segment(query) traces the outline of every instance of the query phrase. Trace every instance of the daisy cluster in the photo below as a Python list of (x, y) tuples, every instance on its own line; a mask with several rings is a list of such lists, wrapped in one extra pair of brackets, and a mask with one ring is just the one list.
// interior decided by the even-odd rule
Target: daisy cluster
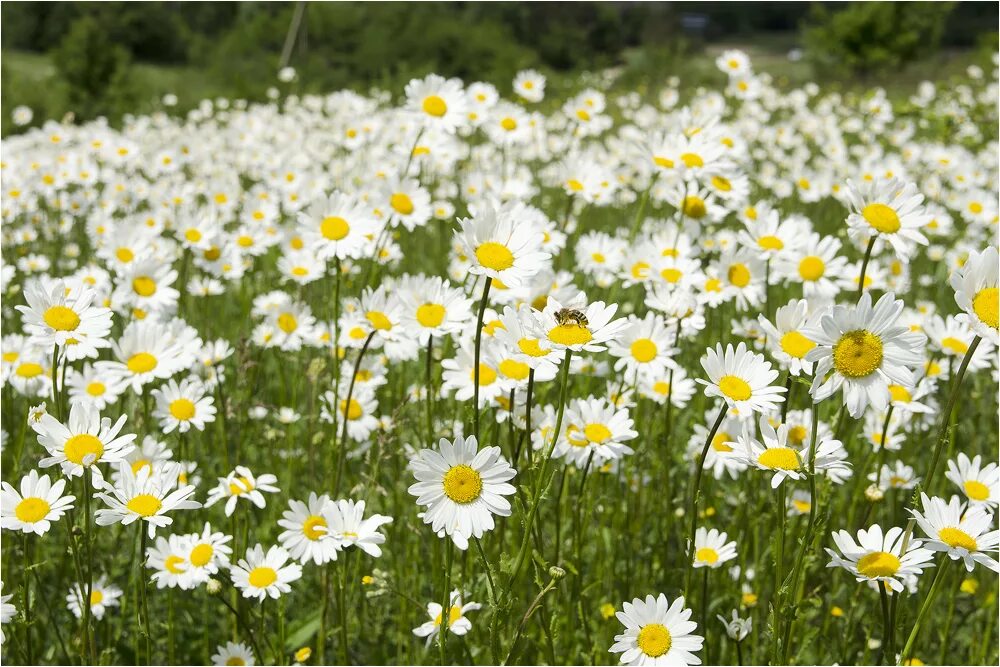
[[(768, 591), (771, 619), (718, 616), (737, 653), (755, 625), (771, 629), (752, 660), (787, 661), (805, 581), (834, 595), (808, 552), (820, 505), (828, 561), (883, 598), (915, 593), (925, 572), (953, 561), (997, 571), (999, 471), (995, 461), (998, 312), (996, 69), (947, 88), (925, 83), (908, 99), (824, 91), (814, 84), (783, 91), (740, 51), (726, 51), (716, 62), (726, 81), (718, 89), (686, 91), (673, 78), (656, 95), (619, 91), (611, 74), (591, 77), (558, 102), (535, 70), (518, 73), (509, 97), (492, 84), (426, 75), (401, 91), (290, 96), (270, 102), (206, 101), (185, 116), (129, 116), (122, 127), (54, 121), (3, 142), (3, 480), (0, 527), (21, 536), (26, 570), (11, 572), (27, 602), (48, 584), (30, 574), (41, 550), (61, 571), (52, 575), (78, 624), (82, 662), (117, 650), (95, 624), (129, 606), (116, 623), (137, 647), (114, 661), (173, 659), (231, 664), (289, 661), (285, 622), (324, 659), (336, 646), (341, 662), (365, 659), (349, 645), (348, 630), (365, 626), (353, 609), (392, 595), (429, 617), (411, 633), (440, 646), (441, 660), (512, 660), (568, 632), (566, 663), (584, 662), (596, 645), (632, 665), (699, 664), (723, 657), (708, 641), (709, 579), (747, 611)], [(150, 634), (150, 607), (167, 609), (149, 583), (183, 596), (231, 617), (206, 621), (225, 643), (183, 646)], [(632, 547), (643, 512), (653, 513), (640, 576), (617, 581), (594, 563)], [(621, 634), (591, 632), (582, 600), (625, 593), (635, 598), (600, 615), (622, 622)], [(564, 576), (575, 594), (571, 612), (554, 615), (546, 608)], [(38, 629), (18, 625), (18, 648), (29, 663)], [(489, 614), (490, 628), (476, 645), (470, 612)], [(414, 616), (391, 608), (378, 618), (401, 628)], [(762, 547), (758, 527), (777, 532), (770, 549)], [(786, 521), (794, 522), (802, 543), (785, 539)], [(18, 614), (3, 595), (2, 623)]]

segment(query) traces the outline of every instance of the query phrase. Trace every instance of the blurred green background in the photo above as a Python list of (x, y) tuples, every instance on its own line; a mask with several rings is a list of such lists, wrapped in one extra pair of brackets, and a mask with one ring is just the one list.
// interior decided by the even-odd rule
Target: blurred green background
[[(398, 94), (409, 78), (433, 72), (470, 80), (489, 80), (505, 91), (516, 70), (534, 66), (550, 77), (550, 87), (557, 95), (580, 85), (579, 72), (620, 67), (620, 84), (645, 91), (673, 75), (680, 75), (685, 85), (722, 82), (712, 60), (725, 47), (748, 50), (758, 70), (770, 72), (779, 84), (797, 85), (812, 79), (839, 86), (885, 85), (906, 95), (920, 79), (942, 79), (974, 63), (986, 65), (997, 47), (997, 2), (910, 3), (862, 2), (853, 3), (695, 2), (641, 3), (391, 2), (387, 3), (205, 2), (6, 2), (2, 3), (2, 132), (21, 131), (11, 123), (11, 109), (24, 104), (34, 111), (33, 126), (72, 111), (77, 120), (105, 116), (117, 123), (123, 114), (161, 108), (164, 93), (177, 95), (176, 112), (185, 112), (207, 96), (262, 100), (271, 85), (300, 92), (323, 92), (347, 87), (367, 92), (375, 85)], [(294, 83), (279, 84), (276, 71), (286, 62), (298, 71)]]

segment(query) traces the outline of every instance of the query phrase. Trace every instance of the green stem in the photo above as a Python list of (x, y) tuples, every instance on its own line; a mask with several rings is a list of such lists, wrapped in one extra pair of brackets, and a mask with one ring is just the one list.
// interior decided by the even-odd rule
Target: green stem
[(339, 444), (338, 454), (338, 458), (333, 489), (333, 496), (337, 497), (346, 459), (347, 439), (347, 430), (354, 389), (359, 369), (366, 351), (376, 332), (374, 328), (366, 338), (354, 366), (344, 407), (341, 411), (339, 404), (334, 407), (334, 413), (341, 413), (342, 425)]
[(938, 465), (941, 452), (948, 437), (950, 419), (956, 403), (964, 376), (974, 354), (982, 339), (978, 334), (970, 345), (962, 361), (957, 374), (953, 382), (951, 393), (946, 408), (942, 413), (941, 424), (930, 468), (925, 483), (925, 488), (928, 492), (932, 492), (932, 485)]
[(938, 588), (949, 563), (949, 558), (943, 557), (940, 565), (929, 590), (921, 606), (914, 624), (912, 628), (900, 657), (899, 664), (905, 663), (908, 658), (912, 655), (922, 622), (924, 618), (929, 610), (934, 599)]
[(686, 571), (684, 592), (686, 598), (690, 590), (691, 577), (695, 552), (694, 548), (697, 523), (697, 512), (700, 488), (705, 459), (709, 448), (728, 410), (728, 405), (724, 403), (720, 408), (716, 419), (709, 432), (697, 462), (694, 482), (688, 508), (690, 515), (688, 537)]
[(870, 260), (871, 254), (877, 237), (874, 234), (870, 239), (866, 249), (858, 282), (857, 292), (855, 298), (855, 302), (859, 301), (864, 292), (864, 282), (868, 265)]
[(441, 607), (441, 620), (439, 628), (440, 661), (442, 666), (447, 664), (447, 653), (446, 648), (447, 636), (450, 629), (451, 594), (451, 571), (453, 559), (453, 543), (450, 537), (445, 537), (445, 549), (444, 586)]
[(479, 429), (480, 415), (479, 395), (480, 383), (480, 363), (481, 341), (484, 315), (492, 282), (492, 277), (487, 277), (485, 283), (478, 313), (475, 341), (474, 360), (474, 394), (473, 409), (474, 413), (473, 422), (473, 433), (476, 438), (477, 442), (481, 442)]

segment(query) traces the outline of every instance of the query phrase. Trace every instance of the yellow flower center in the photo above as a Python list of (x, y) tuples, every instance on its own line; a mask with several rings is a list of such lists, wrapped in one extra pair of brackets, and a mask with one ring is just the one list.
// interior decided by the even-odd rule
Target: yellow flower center
[(711, 445), (713, 449), (718, 452), (728, 453), (733, 451), (733, 448), (725, 443), (733, 441), (730, 434), (725, 432), (719, 432), (713, 439)]
[(210, 261), (214, 261), (218, 260), (221, 255), (221, 249), (216, 246), (213, 246), (203, 251), (203, 256), (206, 260)]
[(793, 357), (801, 359), (812, 349), (815, 347), (815, 343), (797, 331), (790, 331), (782, 336), (780, 340), (780, 345), (783, 351)]
[(718, 383), (719, 388), (725, 396), (733, 400), (740, 401), (748, 400), (752, 394), (751, 386), (741, 378), (731, 375), (726, 375), (721, 378)]
[(821, 258), (817, 256), (807, 256), (800, 261), (798, 269), (801, 278), (806, 281), (816, 281), (824, 275), (825, 271), (825, 264)]
[(320, 224), (320, 231), (323, 237), (329, 240), (338, 241), (346, 237), (350, 231), (350, 227), (347, 221), (341, 217), (333, 216), (324, 217)]
[(989, 327), (996, 329), (1000, 326), (1000, 319), (998, 319), (998, 311), (1000, 311), (1000, 290), (996, 287), (990, 287), (980, 290), (974, 297), (972, 302), (973, 310), (977, 317)]
[(87, 434), (81, 434), (70, 437), (64, 444), (64, 453), (67, 459), (74, 464), (88, 466), (100, 459), (104, 451), (104, 446), (102, 441), (93, 435)]
[(785, 447), (776, 447), (766, 449), (758, 458), (758, 463), (766, 468), (788, 470), (798, 470), (800, 466), (798, 457), (793, 449)]
[(732, 185), (730, 180), (725, 178), (721, 176), (716, 175), (711, 178), (711, 183), (716, 189), (724, 192), (728, 192), (732, 190)]
[(86, 388), (86, 392), (90, 395), (95, 397), (100, 396), (104, 394), (106, 390), (106, 386), (100, 382), (96, 381), (88, 384)]
[(658, 156), (653, 156), (653, 162), (658, 166), (667, 169), (674, 167), (674, 162), (666, 157)]
[[(448, 627), (452, 625), (462, 617), (461, 608), (457, 606), (452, 606), (449, 611)], [(439, 612), (434, 621), (435, 626), (440, 626), (442, 621), (442, 614)]]
[(135, 293), (143, 297), (148, 297), (154, 294), (157, 288), (156, 283), (150, 276), (139, 276), (133, 280), (133, 288)]
[(278, 316), (277, 321), (278, 327), (287, 334), (294, 332), (298, 326), (296, 317), (291, 313), (282, 313)]
[(882, 233), (890, 234), (898, 231), (901, 226), (900, 220), (895, 210), (885, 204), (874, 203), (866, 206), (862, 209), (861, 213), (864, 218), (873, 228)]
[(683, 276), (683, 272), (675, 268), (668, 268), (664, 269), (660, 272), (661, 277), (666, 281), (672, 283), (677, 283)]
[(521, 338), (518, 342), (518, 347), (521, 352), (529, 356), (536, 357), (542, 357), (549, 353), (549, 350), (542, 349), (538, 339)]
[(202, 233), (198, 229), (194, 228), (190, 228), (185, 231), (184, 235), (187, 240), (193, 243), (200, 241), (202, 237)]
[(137, 374), (149, 372), (156, 368), (158, 364), (156, 357), (149, 353), (141, 352), (131, 356), (127, 362), (127, 366), (130, 371)]
[(95, 589), (91, 591), (90, 600), (91, 607), (101, 604), (104, 596), (103, 591)]
[(516, 120), (510, 117), (506, 117), (502, 119), (500, 124), (503, 129), (508, 131), (512, 131), (517, 128), (517, 124)]
[(132, 498), (126, 505), (127, 509), (143, 517), (149, 517), (154, 515), (161, 509), (162, 505), (161, 500), (150, 494), (139, 494)]
[(234, 482), (229, 484), (229, 490), (232, 495), (241, 495), (254, 489), (254, 485), (252, 481), (245, 477), (240, 477), (238, 480), (239, 483)]
[(651, 339), (645, 338), (635, 340), (631, 345), (630, 350), (632, 355), (639, 363), (647, 363), (651, 361), (657, 356), (658, 350), (656, 345)]
[(390, 198), (390, 204), (394, 210), (403, 215), (408, 215), (412, 213), (414, 209), (412, 201), (408, 195), (404, 193), (395, 193)]
[(860, 574), (871, 579), (879, 577), (890, 577), (895, 575), (898, 571), (901, 565), (900, 559), (896, 556), (890, 553), (882, 551), (876, 551), (866, 555), (859, 560), (857, 565), (857, 569)]
[(52, 306), (45, 311), (43, 315), (44, 322), (53, 329), (59, 331), (73, 331), (80, 325), (80, 318), (76, 312), (65, 306)]
[(552, 328), (548, 333), (549, 340), (557, 344), (569, 346), (586, 344), (592, 340), (592, 335), (587, 327), (581, 325), (571, 324), (563, 324)]
[(392, 324), (388, 317), (383, 312), (377, 311), (369, 311), (366, 315), (367, 319), (376, 330), (389, 330), (392, 328)]
[(277, 579), (277, 573), (273, 568), (267, 567), (257, 567), (250, 571), (248, 578), (250, 585), (256, 588), (266, 588), (274, 583)]
[(759, 247), (765, 250), (780, 250), (784, 248), (784, 242), (779, 238), (772, 235), (766, 235), (757, 240)]
[(737, 263), (730, 266), (727, 273), (728, 281), (735, 286), (741, 288), (746, 287), (749, 283), (751, 279), (751, 275), (747, 266), (741, 263)]
[(493, 242), (486, 242), (477, 247), (475, 251), (476, 257), (478, 261), (483, 267), (497, 271), (501, 271), (511, 268), (514, 264), (514, 257), (510, 250), (505, 246), (499, 243)]
[(461, 464), (450, 468), (443, 478), (443, 487), (445, 495), (454, 502), (461, 504), (467, 504), (479, 498), (483, 485), (482, 479), (478, 471), (467, 465)]
[(308, 275), (308, 269), (300, 266), (296, 266), (291, 269), (292, 275), (299, 277), (303, 277)]
[(704, 160), (698, 154), (692, 153), (683, 153), (680, 157), (687, 168), (704, 167)]
[(250, 236), (242, 235), (237, 238), (237, 243), (242, 247), (250, 247), (254, 244), (254, 239)]
[(179, 566), (184, 563), (184, 559), (175, 555), (169, 555), (164, 562), (164, 568), (168, 571), (174, 574), (181, 574), (185, 572), (185, 568)]
[[(497, 378), (497, 373), (493, 368), (483, 363), (479, 363), (479, 386), (487, 386), (492, 384)], [(475, 383), (475, 369), (470, 370), (470, 377)]]
[(707, 213), (707, 209), (705, 201), (702, 198), (695, 195), (690, 195), (685, 197), (682, 206), (682, 213), (686, 216), (695, 219), (702, 219)]
[(434, 303), (425, 303), (417, 308), (416, 316), (419, 323), (423, 326), (429, 328), (433, 328), (438, 326), (442, 323), (446, 313), (445, 309), (442, 305)]
[(803, 443), (808, 435), (808, 429), (804, 426), (798, 425), (791, 427), (788, 431), (788, 440), (795, 444), (799, 444)]
[(436, 95), (431, 95), (424, 98), (422, 105), (423, 111), (429, 115), (436, 117), (440, 117), (444, 116), (448, 108), (446, 102), (440, 97)]
[(612, 438), (612, 433), (605, 425), (598, 423), (594, 423), (588, 424), (584, 427), (584, 435), (588, 441), (600, 444)]
[(979, 501), (983, 501), (988, 499), (990, 495), (989, 487), (977, 480), (969, 480), (964, 482), (963, 487), (968, 497), (973, 500)]
[(641, 628), (637, 637), (637, 644), (639, 648), (645, 655), (655, 658), (663, 655), (670, 651), (672, 644), (671, 632), (663, 625), (658, 623), (654, 623), (645, 625)]
[(348, 420), (356, 420), (362, 417), (363, 411), (361, 404), (356, 399), (352, 398), (350, 403), (350, 407), (348, 409), (346, 399), (340, 401), (340, 410), (341, 414), (346, 414)]
[[(516, 380), (523, 380), (527, 378), (530, 371), (530, 367), (524, 363), (509, 359), (502, 360), (498, 367), (500, 373), (509, 378)], [(481, 378), (482, 380), (482, 371)]]
[(309, 540), (314, 541), (318, 540), (327, 534), (327, 522), (323, 517), (316, 515), (312, 515), (307, 518), (303, 524), (302, 532)]
[(35, 523), (45, 518), (50, 510), (50, 504), (45, 500), (38, 497), (27, 497), (20, 501), (15, 509), (15, 514), (17, 519), (25, 523)]
[(232, 656), (227, 659), (225, 664), (229, 667), (241, 667), (246, 665), (246, 661), (242, 658), (238, 656)]
[(953, 352), (957, 355), (962, 356), (968, 351), (968, 346), (962, 341), (953, 337), (945, 337), (941, 342), (942, 347)]
[(193, 402), (185, 398), (179, 398), (170, 403), (169, 410), (170, 414), (176, 419), (183, 421), (191, 420), (195, 414), (195, 406)]
[(910, 392), (904, 387), (900, 385), (892, 384), (888, 388), (891, 396), (891, 400), (895, 402), (910, 402), (912, 399)]
[(661, 395), (665, 396), (669, 393), (670, 389), (670, 383), (662, 380), (657, 382), (652, 386), (653, 391)]
[(696, 561), (708, 564), (713, 564), (717, 562), (719, 558), (718, 553), (713, 549), (709, 547), (703, 547), (698, 549), (695, 555)]
[(880, 367), (883, 356), (883, 344), (879, 337), (867, 330), (855, 330), (842, 335), (833, 348), (833, 359), (836, 370), (843, 376), (853, 378), (865, 377), (876, 371)]
[(134, 254), (129, 248), (125, 247), (121, 247), (116, 250), (116, 256), (118, 260), (124, 263), (130, 263), (134, 258)]
[(967, 533), (957, 528), (951, 527), (946, 527), (939, 531), (938, 536), (940, 540), (952, 548), (962, 548), (970, 552), (975, 552), (978, 548), (977, 541)]

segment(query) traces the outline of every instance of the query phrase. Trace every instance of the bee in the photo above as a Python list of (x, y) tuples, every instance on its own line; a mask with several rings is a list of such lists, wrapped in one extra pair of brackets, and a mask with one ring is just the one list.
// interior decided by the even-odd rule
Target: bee
[(589, 323), (587, 318), (584, 313), (577, 309), (563, 308), (555, 313), (555, 319), (560, 326), (567, 326), (574, 325), (583, 327), (587, 327)]

